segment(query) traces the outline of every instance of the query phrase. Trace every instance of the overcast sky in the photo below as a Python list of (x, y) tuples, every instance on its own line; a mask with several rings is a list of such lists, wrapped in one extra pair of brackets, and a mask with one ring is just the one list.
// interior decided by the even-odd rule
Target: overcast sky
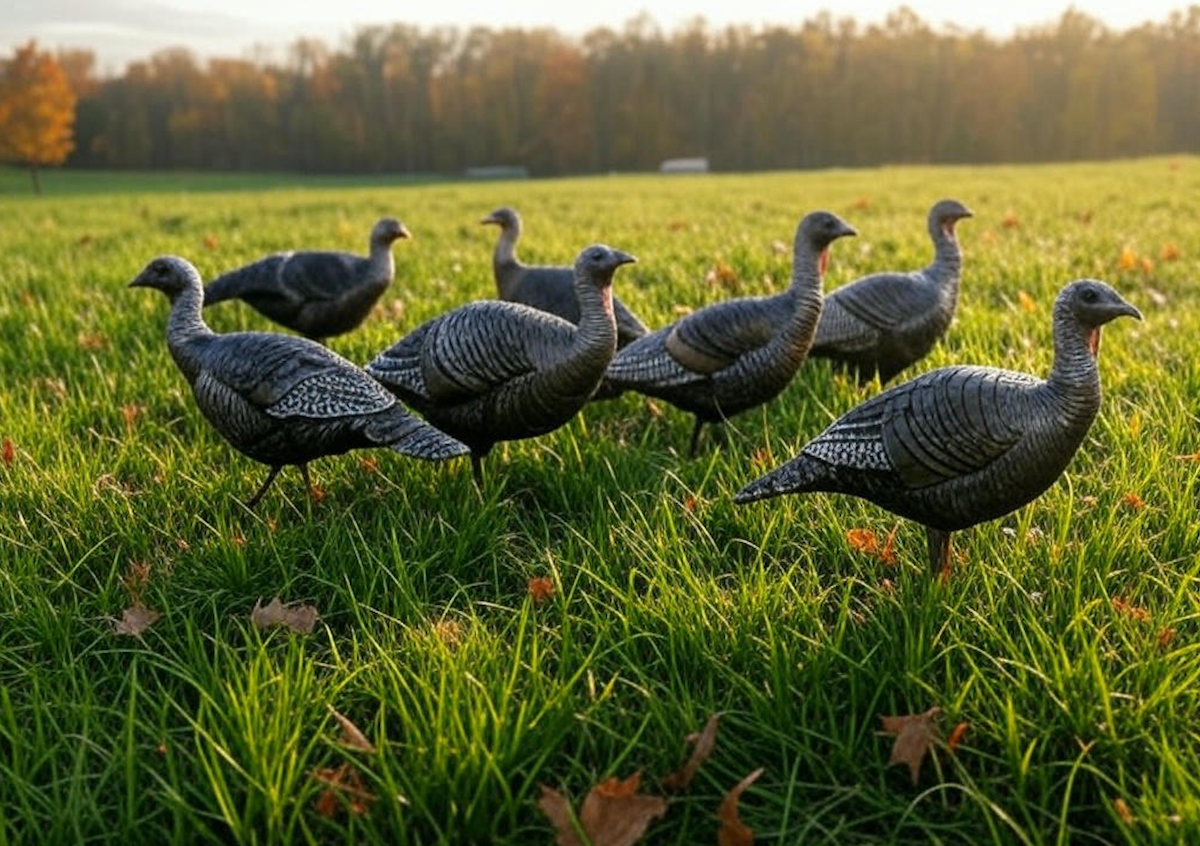
[[(603, 3), (576, 3), (553, 0), (522, 2), (439, 0), (435, 2), (388, 2), (384, 0), (0, 0), (0, 47), (6, 51), (32, 37), (47, 46), (76, 46), (94, 49), (104, 70), (118, 70), (127, 62), (166, 46), (187, 46), (200, 55), (248, 56), (254, 45), (278, 47), (301, 35), (315, 36), (333, 44), (359, 24), (403, 22), (427, 26), (441, 24), (506, 26), (548, 25), (573, 34), (601, 25), (617, 26), (646, 9), (668, 30), (699, 14), (715, 25), (730, 23), (796, 23), (827, 7), (866, 22), (880, 21), (901, 3), (894, 0), (840, 0), (830, 3), (777, 0), (739, 0), (735, 3), (706, 0), (607, 0)], [(972, 3), (959, 0), (910, 0), (907, 5), (933, 24), (951, 23), (1004, 36), (1019, 28), (1053, 20), (1070, 4), (1043, 0)], [(1142, 0), (1138, 3), (1095, 0), (1073, 5), (1119, 29), (1149, 20), (1162, 21), (1174, 9), (1184, 8), (1190, 0)]]

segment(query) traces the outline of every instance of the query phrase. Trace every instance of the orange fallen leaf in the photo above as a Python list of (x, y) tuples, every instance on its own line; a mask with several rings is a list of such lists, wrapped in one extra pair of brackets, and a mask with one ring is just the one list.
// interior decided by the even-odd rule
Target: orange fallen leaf
[(203, 241), (204, 247), (210, 250), (216, 249), (219, 244), (219, 242), (215, 235), (210, 233), (205, 235)]
[(1130, 825), (1134, 823), (1135, 818), (1126, 802), (1120, 796), (1113, 800), (1114, 809), (1121, 820), (1125, 825)]
[(678, 220), (673, 220), (668, 223), (667, 228), (671, 231), (681, 231), (689, 228), (690, 224), (685, 220), (676, 219)]
[(689, 494), (684, 500), (683, 505), (685, 510), (690, 513), (694, 513), (698, 506), (697, 498)]
[(104, 348), (107, 344), (107, 339), (102, 334), (93, 332), (80, 332), (77, 338), (78, 345), (84, 350), (89, 351), (97, 351)]
[(1020, 226), (1021, 221), (1017, 214), (1013, 210), (1009, 210), (1004, 213), (1001, 223), (1003, 227), (1007, 229), (1014, 229)]
[(1150, 258), (1144, 256), (1140, 258), (1139, 263), (1140, 268), (1144, 274), (1148, 276), (1153, 274), (1155, 267), (1153, 260)]
[(1172, 261), (1177, 260), (1180, 256), (1180, 252), (1177, 246), (1173, 243), (1167, 243), (1163, 245), (1160, 254), (1160, 258), (1164, 261)]
[(896, 736), (887, 766), (903, 764), (909, 767), (913, 785), (918, 783), (922, 763), (936, 735), (936, 721), (942, 713), (942, 709), (935, 706), (920, 714), (881, 717), (883, 733)]
[(682, 768), (664, 777), (661, 781), (664, 788), (671, 791), (679, 790), (687, 787), (693, 779), (699, 768), (711, 754), (715, 746), (719, 719), (722, 714), (718, 713), (710, 717), (701, 731), (689, 734), (685, 740), (692, 745), (692, 753)]
[(1159, 648), (1164, 649), (1168, 648), (1175, 638), (1176, 632), (1173, 627), (1164, 627), (1159, 632), (1157, 636), (1157, 644)]
[(864, 528), (852, 528), (846, 532), (847, 541), (851, 549), (855, 551), (873, 555), (879, 552), (878, 538), (873, 530)]
[(869, 208), (871, 204), (870, 198), (866, 196), (860, 196), (853, 201), (851, 205), (851, 209), (858, 211), (865, 210)]
[(1119, 597), (1112, 598), (1112, 606), (1118, 612), (1141, 622), (1148, 622), (1150, 619), (1150, 613), (1144, 608), (1133, 604)]
[(132, 430), (137, 420), (146, 410), (145, 406), (136, 404), (124, 404), (121, 409), (123, 420), (127, 430)]
[(284, 626), (297, 634), (307, 634), (311, 633), (319, 616), (316, 606), (292, 603), (285, 606), (277, 595), (268, 605), (262, 607), (260, 598), (249, 616), (255, 628), (261, 630), (274, 626)]
[(1138, 260), (1137, 254), (1129, 245), (1123, 247), (1118, 259), (1118, 267), (1122, 270), (1132, 270), (1137, 266)]
[(457, 620), (448, 618), (438, 621), (431, 626), (431, 630), (436, 637), (444, 644), (448, 646), (456, 646), (461, 642), (465, 634), (464, 626)]
[(318, 504), (324, 501), (328, 495), (326, 490), (315, 484), (311, 486), (310, 495), (313, 501)]
[(1136, 511), (1141, 510), (1145, 507), (1145, 502), (1135, 491), (1127, 491), (1122, 498), (1122, 502), (1131, 509)]
[[(635, 773), (623, 781), (615, 776), (593, 787), (584, 799), (578, 818), (579, 825), (590, 846), (630, 846), (639, 841), (652, 821), (666, 813), (666, 802), (660, 797), (638, 793), (641, 773)], [(569, 800), (561, 793), (543, 784), (538, 806), (550, 821), (556, 832), (556, 843), (560, 846), (584, 846), (573, 823)]]
[(1017, 298), (1019, 308), (1028, 313), (1035, 312), (1037, 307), (1036, 302), (1031, 296), (1024, 291), (1018, 291)]
[(1181, 461), (1188, 461), (1200, 463), (1200, 449), (1196, 453), (1185, 455), (1179, 455), (1175, 456), (1175, 459)]
[(330, 705), (326, 704), (331, 714), (339, 724), (342, 730), (341, 744), (350, 748), (370, 754), (374, 754), (377, 750), (374, 746), (354, 723)]
[(119, 635), (139, 637), (162, 615), (158, 612), (148, 609), (138, 601), (130, 607), (123, 610), (121, 620), (114, 622), (114, 632)]
[(5, 467), (9, 467), (15, 462), (15, 447), (13, 442), (10, 438), (5, 438), (0, 446), (0, 459)]
[(529, 595), (535, 604), (539, 605), (545, 602), (551, 598), (556, 590), (553, 581), (547, 577), (535, 577), (528, 580), (527, 590)]
[(947, 740), (947, 749), (952, 753), (954, 752), (966, 734), (970, 724), (967, 722), (959, 722), (951, 732)]
[(378, 462), (374, 457), (366, 456), (360, 459), (360, 465), (361, 469), (368, 473), (376, 473), (378, 470)]
[(718, 817), (721, 823), (718, 833), (718, 846), (749, 846), (753, 843), (754, 835), (753, 831), (741, 821), (738, 810), (739, 800), (744, 791), (760, 777), (764, 771), (762, 767), (748, 775), (726, 793), (718, 810)]
[(343, 800), (348, 800), (348, 807), (356, 816), (365, 814), (377, 797), (367, 789), (360, 774), (350, 763), (346, 762), (335, 768), (320, 768), (310, 772), (310, 777), (326, 786), (314, 803), (315, 809), (320, 815), (333, 818), (343, 806)]
[(1093, 213), (1090, 209), (1079, 214), (1078, 219), (1080, 223), (1084, 224), (1088, 224), (1092, 221), (1093, 217)]

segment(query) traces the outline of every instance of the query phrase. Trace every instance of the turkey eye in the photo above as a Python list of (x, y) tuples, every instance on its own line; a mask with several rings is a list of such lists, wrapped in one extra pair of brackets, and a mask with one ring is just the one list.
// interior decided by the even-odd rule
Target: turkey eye
[(590, 257), (592, 260), (597, 261), (603, 257), (599, 251), (593, 251)]
[(1087, 289), (1082, 293), (1082, 298), (1085, 303), (1093, 304), (1098, 300), (1098, 293), (1093, 289)]

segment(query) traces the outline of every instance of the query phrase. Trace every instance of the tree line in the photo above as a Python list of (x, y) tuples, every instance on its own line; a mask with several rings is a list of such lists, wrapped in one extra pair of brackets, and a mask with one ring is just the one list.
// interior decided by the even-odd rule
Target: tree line
[(669, 33), (644, 16), (573, 39), (551, 29), (418, 28), (404, 24), (358, 28), (338, 50), (310, 38), (294, 42), (279, 59), (199, 59), (184, 49), (163, 50), (109, 78), (96, 77), (92, 54), (75, 50), (57, 55), (78, 99), (74, 147), (67, 164), (87, 167), (453, 173), (475, 165), (521, 165), (538, 175), (648, 169), (673, 156), (707, 156), (715, 170), (741, 170), (917, 162), (1037, 161), (1128, 156), (1200, 149), (1200, 6), (1193, 5), (1161, 22), (1116, 32), (1077, 10), (1004, 39), (951, 27), (933, 27), (903, 7), (875, 26), (822, 14), (795, 26), (711, 28), (701, 20)]

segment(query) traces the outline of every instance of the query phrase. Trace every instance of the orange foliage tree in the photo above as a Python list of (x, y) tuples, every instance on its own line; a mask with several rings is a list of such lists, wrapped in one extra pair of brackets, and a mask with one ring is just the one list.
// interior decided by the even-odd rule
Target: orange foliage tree
[(41, 193), (37, 168), (61, 164), (74, 147), (73, 132), (75, 116), (76, 96), (63, 69), (50, 53), (38, 51), (34, 41), (16, 49), (15, 55), (0, 68), (0, 160), (14, 161), (29, 166), (35, 192)]

